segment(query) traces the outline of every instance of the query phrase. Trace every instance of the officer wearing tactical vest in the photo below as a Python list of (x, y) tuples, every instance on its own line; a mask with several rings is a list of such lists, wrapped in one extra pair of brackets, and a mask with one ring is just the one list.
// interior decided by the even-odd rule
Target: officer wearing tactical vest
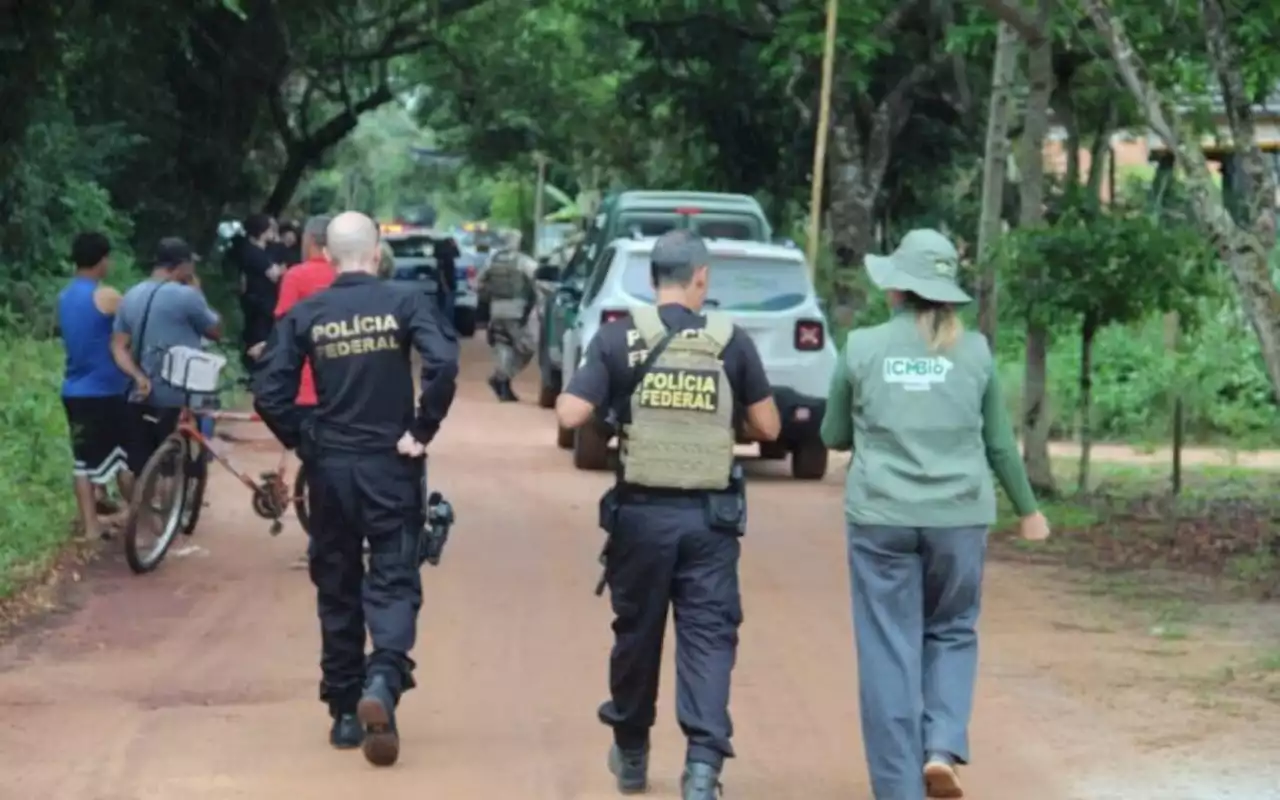
[(621, 423), (618, 482), (601, 500), (601, 525), (609, 535), (604, 561), (615, 619), (610, 671), (611, 699), (599, 707), (600, 720), (614, 729), (614, 744), (608, 762), (621, 793), (643, 792), (647, 785), (649, 731), (654, 722), (663, 639), (669, 603), (674, 609), (677, 646), (677, 716), (688, 740), (682, 786), (684, 800), (709, 800), (717, 793), (723, 759), (733, 756), (728, 700), (742, 614), (737, 569), (746, 508), (740, 469), (733, 459), (736, 420), (757, 441), (775, 440), (782, 426), (755, 344), (725, 316), (699, 313), (707, 294), (709, 253), (697, 234), (682, 230), (666, 233), (654, 244), (650, 266), (658, 307), (634, 307), (630, 320), (605, 324), (587, 349), (586, 360), (556, 403), (560, 424), (573, 429), (612, 412)]
[(886, 800), (963, 797), (956, 768), (969, 760), (968, 729), (977, 664), (977, 625), (987, 530), (997, 517), (992, 472), (997, 476), (1020, 517), (1023, 538), (1040, 541), (1050, 535), (1029, 484), (1006, 411), (987, 341), (980, 333), (964, 331), (955, 307), (971, 300), (957, 285), (958, 256), (950, 240), (934, 230), (909, 231), (891, 256), (866, 256), (869, 277), (886, 292), (894, 313), (888, 323), (852, 331), (831, 386), (821, 432), (827, 447), (855, 452), (847, 478), (845, 502), (864, 745), (875, 799)]
[(529, 364), (534, 352), (532, 333), (528, 329), (528, 321), (536, 306), (536, 286), (531, 276), (521, 269), (518, 250), (504, 248), (493, 255), (490, 265), (480, 278), (477, 289), (480, 300), (490, 302), (490, 318), (487, 331), (488, 342), (495, 356), (495, 370), (488, 382), (500, 402), (518, 402), (511, 385), (513, 379)]
[[(422, 488), (424, 453), (452, 404), (458, 369), (458, 346), (454, 330), (427, 295), (402, 290), (376, 278), (382, 256), (376, 223), (361, 213), (349, 212), (336, 216), (328, 226), (326, 253), (339, 274), (329, 289), (300, 301), (279, 321), (263, 355), (255, 386), (256, 408), (285, 447), (297, 449), (308, 470), (312, 520), (308, 557), (311, 578), (316, 587), (322, 642), (320, 695), (333, 717), (330, 740), (336, 748), (363, 746), (367, 760), (382, 767), (395, 763), (400, 748), (394, 713), (402, 693), (414, 686), (411, 657), (422, 598), (418, 554), (425, 521)], [(318, 404), (310, 415), (294, 403), (304, 362), (312, 364)], [(409, 348), (421, 356), (421, 391), (416, 414)], [(362, 552), (366, 539), (370, 550), (367, 575)], [(372, 654), (365, 656), (366, 626), (372, 641)]]

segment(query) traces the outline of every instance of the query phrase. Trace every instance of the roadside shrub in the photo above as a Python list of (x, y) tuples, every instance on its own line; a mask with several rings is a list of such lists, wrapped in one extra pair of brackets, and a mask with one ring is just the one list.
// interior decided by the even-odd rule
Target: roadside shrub
[(57, 341), (40, 341), (9, 335), (0, 335), (0, 431), (0, 461), (3, 477), (0, 481), (0, 597), (9, 595), (25, 581), (43, 573), (50, 566), (60, 547), (69, 540), (76, 512), (71, 483), (72, 462), (64, 413), (59, 399), (63, 350)]
[[(1247, 448), (1273, 447), (1280, 418), (1263, 365), (1255, 335), (1234, 310), (1229, 308), (1205, 314), (1197, 331), (1185, 339), (1177, 356), (1165, 352), (1163, 320), (1157, 315), (1132, 326), (1110, 326), (1099, 333), (1094, 346), (1094, 389), (1093, 426), (1097, 439), (1164, 444), (1171, 438), (1175, 382), (1180, 389), (1183, 403), (1184, 429), (1188, 441)], [(1058, 330), (1049, 353), (1049, 406), (1053, 438), (1068, 439), (1076, 435), (1080, 360), (1078, 331)], [(1012, 346), (1006, 347), (1001, 330), (1000, 374), (1008, 408), (1015, 413), (1021, 408), (1023, 369), (1020, 353)]]

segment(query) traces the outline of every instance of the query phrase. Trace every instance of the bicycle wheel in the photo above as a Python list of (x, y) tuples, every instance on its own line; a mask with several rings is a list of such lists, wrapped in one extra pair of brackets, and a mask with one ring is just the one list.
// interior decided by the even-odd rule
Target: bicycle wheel
[(182, 435), (174, 435), (165, 440), (147, 462), (139, 477), (123, 533), (126, 560), (134, 574), (150, 572), (160, 564), (183, 524), (186, 477), (187, 447)]
[(301, 526), (308, 535), (310, 531), (309, 494), (309, 489), (306, 477), (306, 469), (304, 463), (300, 461), (293, 488), (293, 503), (296, 515)]
[(201, 513), (208, 480), (209, 460), (197, 442), (189, 439), (184, 439), (187, 449), (186, 474), (182, 508), (181, 532), (187, 536), (192, 535), (198, 523)]

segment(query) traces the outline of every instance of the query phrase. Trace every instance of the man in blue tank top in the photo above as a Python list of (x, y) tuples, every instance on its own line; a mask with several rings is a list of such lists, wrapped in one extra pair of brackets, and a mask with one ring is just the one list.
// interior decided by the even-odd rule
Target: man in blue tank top
[(74, 463), (75, 490), (86, 536), (90, 538), (104, 537), (114, 520), (98, 519), (94, 489), (116, 479), (120, 480), (122, 493), (128, 496), (125, 434), (127, 415), (125, 400), (129, 380), (113, 361), (110, 348), (114, 318), (121, 299), (120, 292), (101, 283), (109, 268), (110, 245), (104, 234), (91, 232), (78, 235), (73, 242), (72, 255), (76, 271), (74, 277), (59, 295), (57, 307), (58, 327), (66, 353), (62, 396), (70, 430)]

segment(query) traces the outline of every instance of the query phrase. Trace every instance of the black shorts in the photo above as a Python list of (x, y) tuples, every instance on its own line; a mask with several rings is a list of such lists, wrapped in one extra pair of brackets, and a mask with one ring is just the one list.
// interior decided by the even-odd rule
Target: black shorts
[(93, 484), (104, 484), (112, 480), (120, 470), (126, 468), (131, 418), (124, 396), (100, 397), (64, 397), (63, 401), (70, 432), (74, 462), (73, 475), (88, 478)]
[(159, 408), (140, 403), (128, 403), (128, 427), (130, 432), (127, 453), (129, 468), (136, 475), (140, 474), (146, 463), (167, 437), (175, 431), (181, 408)]

